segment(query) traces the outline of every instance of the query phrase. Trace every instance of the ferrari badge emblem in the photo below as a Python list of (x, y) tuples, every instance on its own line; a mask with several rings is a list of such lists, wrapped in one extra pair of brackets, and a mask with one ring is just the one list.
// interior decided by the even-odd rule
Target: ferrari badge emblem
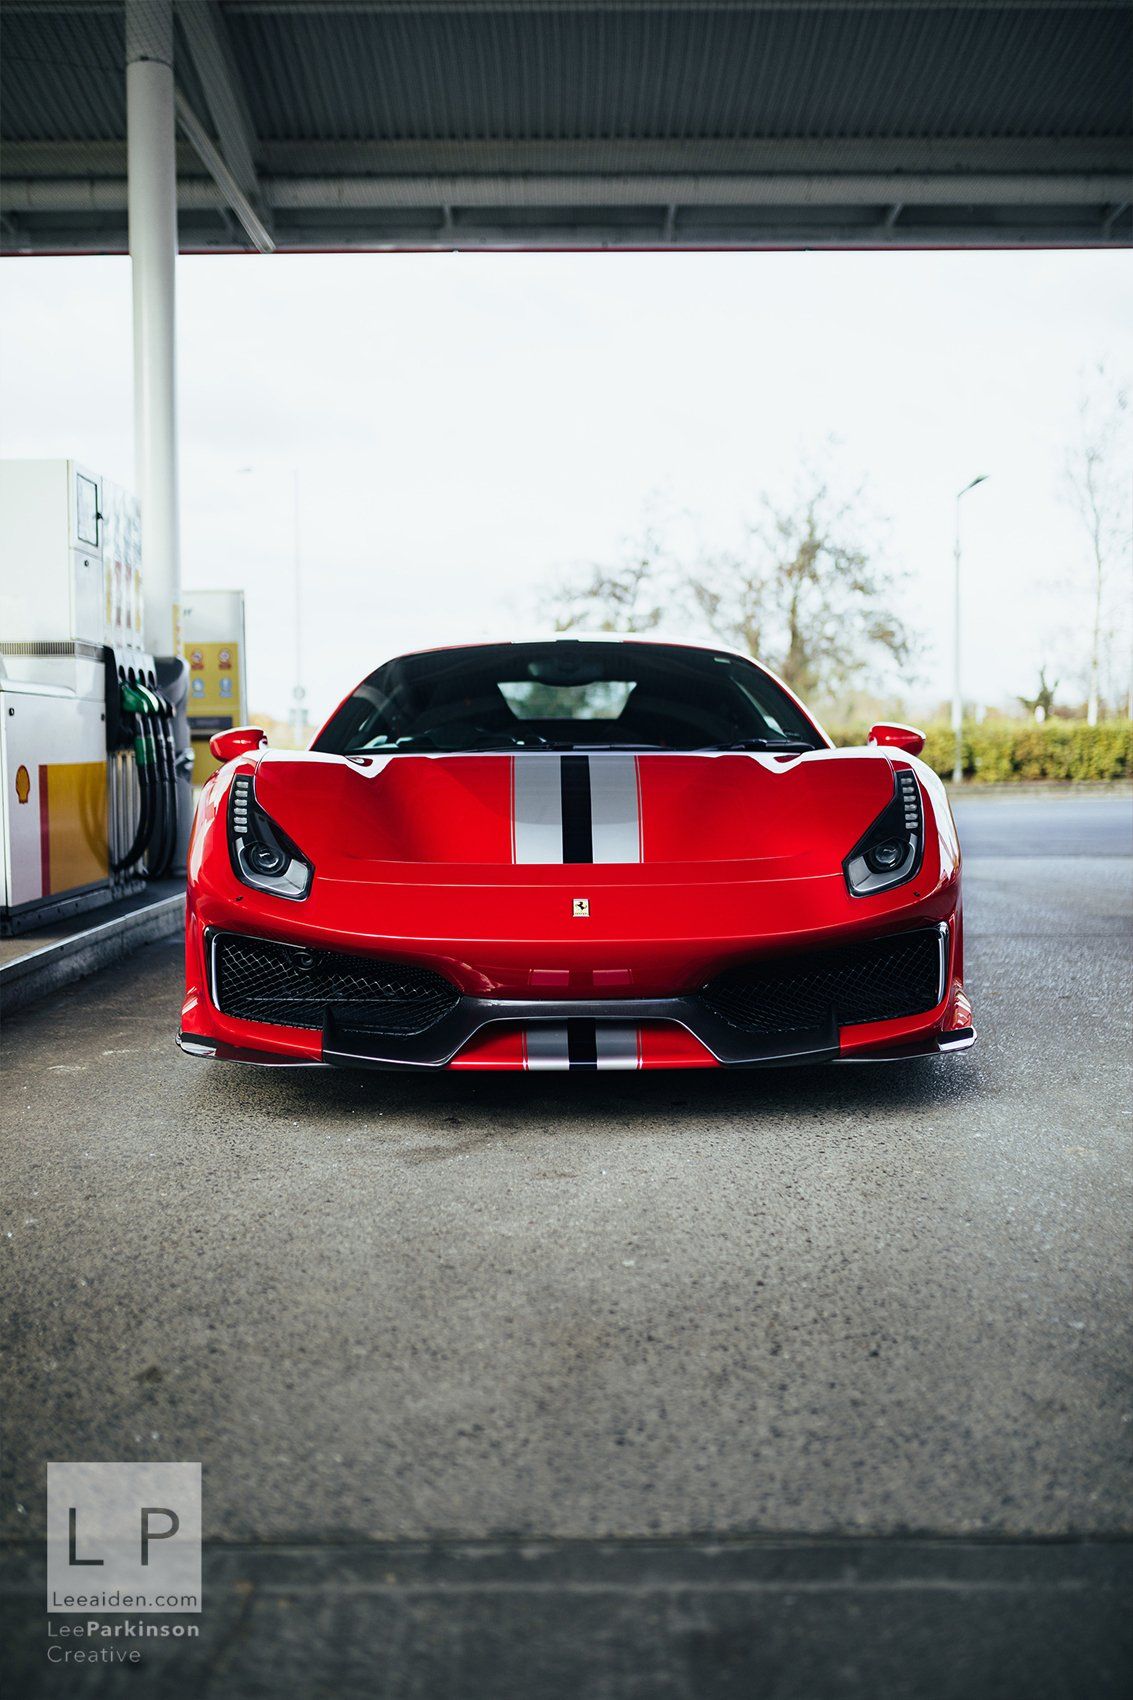
[(572, 912), (574, 918), (588, 918), (590, 913), (589, 908), (589, 902), (588, 898), (575, 898), (573, 901), (573, 908)]

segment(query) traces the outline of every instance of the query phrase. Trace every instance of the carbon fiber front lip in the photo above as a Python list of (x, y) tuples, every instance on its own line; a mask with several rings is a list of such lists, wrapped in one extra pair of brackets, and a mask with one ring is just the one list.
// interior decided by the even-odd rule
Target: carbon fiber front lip
[(333, 1009), (328, 1011), (323, 1040), (323, 1060), (332, 1066), (436, 1068), (445, 1066), (478, 1034), (492, 1025), (560, 1024), (576, 1018), (630, 1025), (672, 1021), (690, 1032), (723, 1067), (830, 1060), (839, 1050), (838, 1030), (832, 1019), (825, 1028), (761, 1040), (725, 1023), (693, 996), (640, 999), (494, 999), (465, 996), (451, 1012), (421, 1035), (392, 1038), (351, 1030)]
[[(762, 1058), (748, 1062), (722, 1065), (751, 1067), (817, 1063), (853, 1064), (888, 1063), (910, 1060), (920, 1057), (945, 1055), (970, 1049), (978, 1037), (973, 1026), (933, 1035), (905, 1046), (872, 1052), (828, 1055), (824, 1052), (804, 1052), (786, 1056)], [(178, 1032), (177, 1042), (181, 1049), (193, 1057), (225, 1061), (260, 1067), (317, 1068), (340, 1066), (387, 1068), (429, 1066), (411, 1062), (387, 1063), (346, 1054), (334, 1060), (323, 1058), (298, 1058), (234, 1047), (207, 1037)]]

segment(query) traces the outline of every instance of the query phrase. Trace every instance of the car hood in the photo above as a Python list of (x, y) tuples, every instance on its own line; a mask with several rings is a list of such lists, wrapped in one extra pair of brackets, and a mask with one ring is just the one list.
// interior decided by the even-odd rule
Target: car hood
[(376, 877), (390, 864), (461, 868), (463, 877), (500, 878), (505, 867), (543, 879), (580, 862), (614, 869), (631, 865), (734, 876), (737, 862), (760, 863), (765, 877), (830, 874), (890, 799), (894, 785), (892, 761), (880, 751), (817, 751), (788, 759), (744, 753), (595, 753), (562, 757), (552, 752), (351, 758), (311, 753), (265, 752), (256, 765), (256, 799), (325, 875), (342, 879)]

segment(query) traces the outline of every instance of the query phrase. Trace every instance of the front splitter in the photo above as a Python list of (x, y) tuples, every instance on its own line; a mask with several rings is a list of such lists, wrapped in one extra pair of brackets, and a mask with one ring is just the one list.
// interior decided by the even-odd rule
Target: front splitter
[[(825, 1043), (791, 1049), (780, 1048), (763, 1054), (715, 1059), (721, 1067), (751, 1068), (833, 1063), (857, 1064), (904, 1061), (927, 1056), (940, 1056), (969, 1049), (975, 1044), (976, 1028), (967, 1026), (902, 1045), (870, 1052), (846, 1053)], [(264, 1067), (303, 1068), (349, 1067), (394, 1070), (430, 1070), (446, 1066), (452, 1057), (439, 1062), (402, 1057), (391, 1059), (348, 1051), (326, 1052), (320, 1058), (301, 1058), (234, 1046), (204, 1036), (179, 1032), (176, 1040), (181, 1049), (194, 1057)], [(549, 1016), (544, 1014), (537, 1018), (543, 1021), (566, 1020), (566, 1015)], [(671, 1000), (640, 1000), (652, 1004)], [(517, 1018), (512, 1014), (507, 1019), (512, 1023)]]

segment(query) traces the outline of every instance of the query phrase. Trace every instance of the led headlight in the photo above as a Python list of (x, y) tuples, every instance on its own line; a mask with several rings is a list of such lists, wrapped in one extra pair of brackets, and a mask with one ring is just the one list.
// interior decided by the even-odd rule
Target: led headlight
[(229, 849), (234, 872), (242, 882), (260, 891), (294, 900), (304, 899), (309, 892), (313, 870), (311, 865), (283, 831), (255, 801), (253, 775), (240, 773), (232, 782), (228, 821)]
[(902, 884), (914, 877), (920, 867), (923, 854), (924, 834), (923, 808), (919, 786), (913, 771), (904, 769), (897, 772), (894, 797), (845, 859), (843, 866), (848, 888), (854, 896), (871, 895)]

